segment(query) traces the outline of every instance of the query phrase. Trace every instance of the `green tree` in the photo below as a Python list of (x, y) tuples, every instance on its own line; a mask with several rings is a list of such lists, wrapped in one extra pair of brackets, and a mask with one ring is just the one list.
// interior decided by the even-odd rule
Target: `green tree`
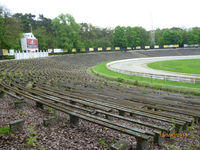
[(127, 43), (128, 48), (129, 47), (136, 46), (137, 44), (135, 42), (136, 37), (136, 33), (132, 27), (127, 27), (126, 31)]
[(114, 31), (113, 42), (114, 40), (114, 46), (126, 47), (127, 45), (127, 40), (126, 31), (126, 27), (123, 27), (117, 26)]
[(13, 15), (13, 19), (14, 18), (19, 22), (20, 22), (22, 30), (22, 32), (26, 33), (31, 32), (31, 27), (33, 31), (35, 28), (36, 30), (36, 23), (37, 25), (35, 18), (36, 16), (30, 13), (28, 14), (24, 14), (24, 15), (21, 13), (17, 13)]
[(162, 35), (163, 31), (158, 28), (159, 29), (157, 29), (154, 31), (155, 35), (155, 44), (158, 45), (162, 45)]
[(36, 20), (36, 27), (37, 28), (33, 29), (33, 33), (38, 40), (39, 42), (39, 49), (44, 50), (46, 50), (50, 48), (54, 48), (56, 47), (55, 38), (55, 29), (52, 23), (52, 20), (48, 18), (47, 18), (40, 14), (38, 20)]
[(135, 46), (141, 46), (150, 45), (150, 36), (148, 35), (150, 35), (144, 28), (140, 27), (136, 27), (132, 28), (134, 29), (136, 33), (135, 42)]
[(111, 29), (105, 28), (101, 28), (93, 26), (90, 24), (85, 23), (81, 23), (80, 26), (81, 26), (81, 30), (80, 35), (83, 46), (83, 47), (87, 48), (92, 47), (105, 47), (112, 46), (113, 34), (113, 30)]
[(55, 26), (56, 40), (56, 46), (60, 48), (69, 49), (76, 48), (80, 48), (80, 45), (81, 47), (79, 32), (80, 34), (80, 25), (76, 23), (73, 17), (69, 14), (61, 14), (52, 21), (54, 28)]
[(150, 43), (150, 36), (149, 32), (147, 32), (144, 28), (140, 27), (127, 27), (126, 29), (127, 45), (128, 46), (142, 46), (149, 45)]
[(172, 28), (170, 29), (162, 29), (164, 30), (157, 29), (155, 32), (155, 38), (156, 44), (160, 45), (164, 45), (177, 44), (182, 45), (184, 40), (184, 33), (182, 29), (178, 28)]
[(20, 36), (21, 30), (20, 25), (15, 18), (12, 17), (9, 11), (2, 7), (0, 9), (0, 44), (1, 48), (5, 48), (8, 49), (12, 48), (15, 49), (19, 49), (20, 47)]
[(194, 28), (193, 28), (186, 33), (187, 37), (186, 35), (186, 44), (190, 44), (188, 45), (195, 44), (200, 44), (200, 28), (196, 27)]
[(4, 8), (0, 7), (0, 48), (4, 48), (5, 42), (4, 37), (5, 33), (5, 29), (3, 15), (3, 9)]

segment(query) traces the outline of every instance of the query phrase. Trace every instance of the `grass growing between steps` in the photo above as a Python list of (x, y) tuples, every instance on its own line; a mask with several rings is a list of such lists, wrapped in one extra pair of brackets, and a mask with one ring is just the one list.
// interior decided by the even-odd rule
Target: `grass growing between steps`
[(3, 126), (5, 127), (1, 127), (0, 130), (0, 134), (9, 134), (10, 132), (10, 127), (8, 126)]
[(109, 80), (115, 81), (126, 84), (131, 85), (142, 86), (149, 87), (157, 89), (167, 90), (186, 93), (190, 93), (196, 95), (200, 95), (200, 84), (195, 84), (179, 82), (171, 81), (160, 80), (148, 78), (137, 76), (128, 75), (120, 73), (114, 72), (106, 68), (106, 64), (109, 62), (105, 62), (101, 64), (99, 64), (89, 69), (89, 71), (93, 73), (94, 75), (99, 76), (105, 78)]

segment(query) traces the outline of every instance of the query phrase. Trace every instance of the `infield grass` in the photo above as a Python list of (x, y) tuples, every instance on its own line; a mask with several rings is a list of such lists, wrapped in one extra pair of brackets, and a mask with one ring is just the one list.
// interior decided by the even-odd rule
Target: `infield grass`
[(173, 60), (163, 61), (155, 62), (147, 64), (148, 67), (155, 69), (169, 71), (176, 72), (187, 73), (196, 74), (200, 74), (200, 59), (185, 59), (183, 60)]
[(200, 95), (200, 84), (195, 84), (179, 82), (170, 81), (160, 80), (148, 78), (137, 76), (128, 75), (120, 73), (114, 72), (106, 68), (106, 64), (109, 62), (105, 62), (101, 64), (99, 64), (97, 65), (91, 68), (90, 67), (90, 72), (91, 72), (96, 75), (107, 79), (119, 82), (130, 85), (142, 86), (155, 88), (156, 89), (160, 89), (173, 91), (177, 91), (186, 93), (190, 93), (196, 95)]

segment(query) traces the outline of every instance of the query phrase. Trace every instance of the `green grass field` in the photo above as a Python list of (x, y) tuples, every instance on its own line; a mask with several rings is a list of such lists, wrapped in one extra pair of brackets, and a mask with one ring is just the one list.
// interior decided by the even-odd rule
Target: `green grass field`
[(191, 93), (195, 95), (200, 95), (200, 84), (194, 84), (178, 82), (171, 81), (159, 80), (148, 78), (136, 76), (128, 75), (120, 73), (114, 72), (106, 68), (106, 64), (109, 62), (105, 62), (101, 64), (99, 64), (91, 68), (90, 69), (91, 72), (96, 75), (107, 79), (119, 82), (126, 84), (132, 85), (143, 86), (152, 87), (156, 89), (170, 90), (175, 91), (179, 91), (187, 93)]
[(163, 61), (155, 62), (147, 64), (148, 67), (155, 69), (168, 71), (177, 72), (185, 73), (200, 74), (200, 59), (187, 59), (183, 60), (175, 60)]

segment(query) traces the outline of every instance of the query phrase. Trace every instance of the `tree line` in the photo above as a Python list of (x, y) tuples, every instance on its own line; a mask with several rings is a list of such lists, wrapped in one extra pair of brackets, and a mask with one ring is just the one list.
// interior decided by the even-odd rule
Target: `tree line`
[(32, 32), (39, 41), (39, 49), (44, 50), (55, 48), (71, 49), (74, 48), (81, 49), (79, 48), (100, 47), (112, 47), (116, 46), (123, 47), (144, 46), (149, 45), (156, 45), (179, 44), (181, 47), (184, 44), (192, 45), (190, 44), (200, 44), (200, 28), (196, 27), (189, 29), (174, 28), (168, 29), (157, 29), (153, 31), (148, 31), (141, 27), (129, 27), (118, 26), (114, 29), (108, 28), (103, 28), (97, 27), (87, 23), (77, 23), (74, 18), (74, 17), (69, 14), (61, 14), (57, 17), (53, 19), (47, 18), (41, 14), (36, 19), (36, 15), (30, 13), (24, 14), (21, 13), (11, 14), (8, 9), (3, 8), (5, 7), (0, 7), (0, 48), (11, 49), (21, 49), (20, 39), (23, 35), (23, 33)]

